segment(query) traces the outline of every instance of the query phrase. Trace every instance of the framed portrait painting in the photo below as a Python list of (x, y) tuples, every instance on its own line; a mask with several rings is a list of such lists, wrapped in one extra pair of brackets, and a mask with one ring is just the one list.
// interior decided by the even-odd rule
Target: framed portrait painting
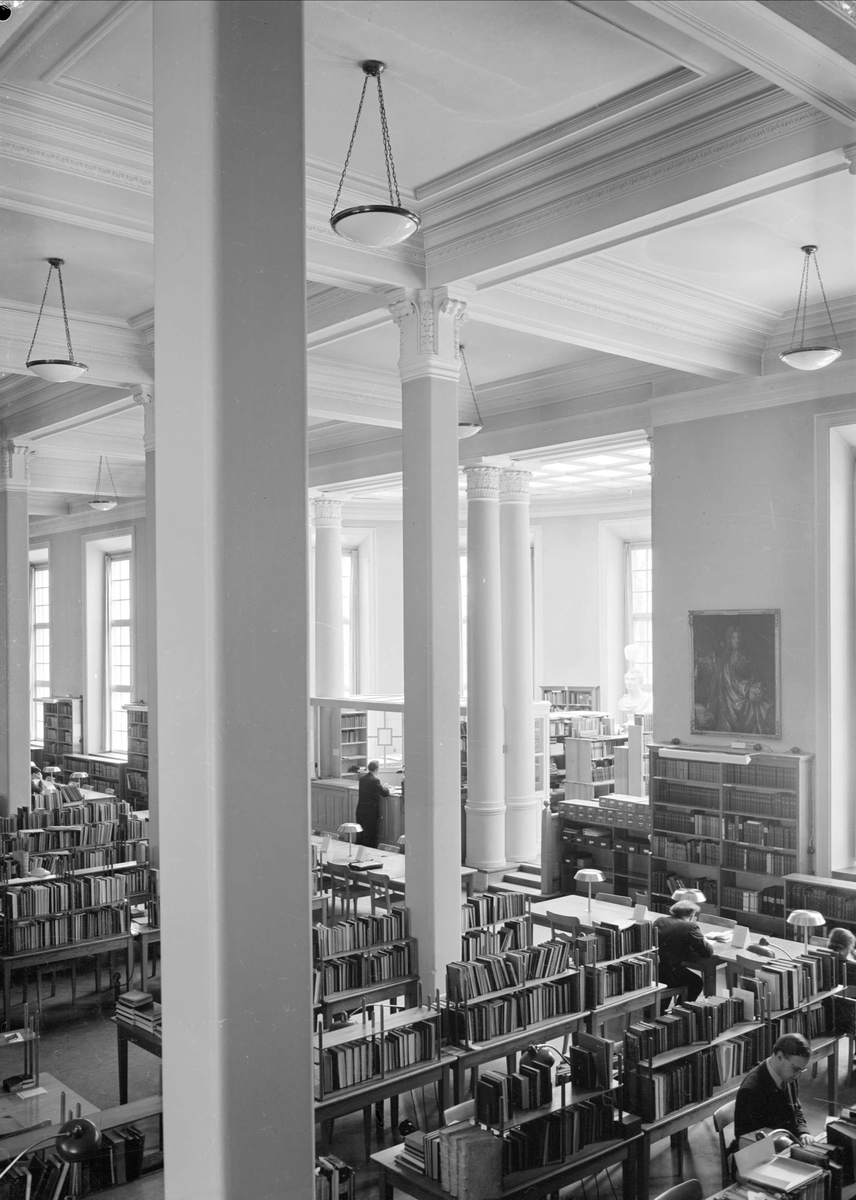
[(780, 610), (690, 611), (689, 620), (693, 699), (691, 722), (691, 733), (727, 734), (775, 738), (781, 737), (780, 696)]

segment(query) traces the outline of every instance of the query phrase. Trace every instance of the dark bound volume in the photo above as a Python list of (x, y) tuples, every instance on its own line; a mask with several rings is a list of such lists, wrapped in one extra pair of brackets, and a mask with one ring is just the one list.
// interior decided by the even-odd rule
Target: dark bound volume
[(140, 1178), (142, 1173), (145, 1139), (144, 1135), (136, 1126), (128, 1125), (123, 1127), (119, 1131), (125, 1139), (125, 1155), (126, 1177), (129, 1182)]

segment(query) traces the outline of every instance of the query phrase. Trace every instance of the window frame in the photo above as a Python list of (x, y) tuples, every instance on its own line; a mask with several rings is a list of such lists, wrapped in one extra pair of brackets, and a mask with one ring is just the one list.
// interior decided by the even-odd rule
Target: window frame
[[(134, 636), (133, 617), (133, 566), (131, 550), (104, 554), (104, 696), (103, 747), (106, 754), (127, 755), (127, 712), (124, 712), (124, 733), (117, 729), (114, 719), (114, 698), (118, 693), (127, 697), (125, 703), (131, 703), (133, 698), (133, 640)], [(112, 593), (114, 584), (122, 581), (112, 579), (113, 565), (122, 562), (128, 562), (127, 594), (128, 618), (114, 618), (110, 609), (115, 601)], [(128, 629), (127, 647), (128, 655), (128, 684), (117, 684), (113, 682), (114, 665), (113, 660), (113, 630)], [(124, 740), (124, 745), (117, 744)]]
[[(46, 551), (43, 557), (37, 558), (31, 555), (29, 566), (29, 620), (30, 648), (29, 665), (30, 687), (30, 738), (32, 743), (43, 744), (44, 738), (44, 708), (37, 701), (51, 696), (50, 579), (50, 566)], [(47, 605), (48, 621), (37, 621), (38, 606), (36, 602), (38, 589), (37, 578), (42, 573), (46, 574)], [(38, 633), (43, 630), (47, 632), (47, 678), (38, 675)]]
[[(646, 651), (641, 659), (634, 664), (640, 672), (644, 689), (653, 693), (653, 557), (651, 540), (641, 540), (625, 541), (625, 646), (642, 645)], [(634, 587), (634, 573), (643, 568), (647, 573), (649, 586), (644, 591), (648, 599), (646, 608), (637, 609), (634, 600), (637, 593)], [(644, 568), (634, 567), (634, 552), (643, 551), (647, 553), (648, 559)], [(648, 634), (647, 638), (639, 638), (637, 627), (639, 621), (647, 622)]]

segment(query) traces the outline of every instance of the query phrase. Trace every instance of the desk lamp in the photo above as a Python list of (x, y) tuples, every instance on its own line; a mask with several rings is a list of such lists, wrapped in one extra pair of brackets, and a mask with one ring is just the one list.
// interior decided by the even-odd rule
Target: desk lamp
[(405, 852), (406, 835), (402, 834), (397, 840), (397, 844), (399, 845), (400, 849), (400, 853), (404, 854)]
[(56, 1154), (65, 1162), (71, 1163), (69, 1200), (76, 1200), (80, 1195), (80, 1172), (77, 1164), (81, 1163), (100, 1148), (102, 1140), (101, 1131), (90, 1119), (78, 1116), (65, 1122), (57, 1134), (38, 1139), (12, 1159), (0, 1173), (1, 1180), (22, 1157), (39, 1147), (54, 1141)]
[(81, 771), (75, 771), (70, 776), (70, 783), (80, 788), (84, 787), (84, 782), (88, 781), (89, 777), (88, 773)]
[(698, 904), (706, 903), (706, 896), (702, 890), (694, 888), (679, 888), (673, 891), (671, 898), (674, 902), (684, 901), (689, 901)]
[(588, 916), (591, 917), (592, 888), (592, 883), (601, 883), (605, 882), (606, 877), (600, 870), (592, 868), (581, 868), (575, 873), (574, 880), (588, 885)]
[(338, 828), (338, 835), (346, 837), (349, 844), (349, 860), (352, 856), (353, 852), (353, 843), (355, 835), (362, 832), (362, 826), (355, 822), (344, 822)]
[(42, 773), (45, 778), (55, 786), (56, 784), (56, 776), (62, 776), (62, 769), (58, 766), (46, 766), (42, 769)]
[(803, 930), (804, 944), (804, 952), (808, 953), (810, 930), (824, 926), (826, 922), (825, 918), (820, 912), (813, 910), (795, 909), (787, 917), (787, 923)]

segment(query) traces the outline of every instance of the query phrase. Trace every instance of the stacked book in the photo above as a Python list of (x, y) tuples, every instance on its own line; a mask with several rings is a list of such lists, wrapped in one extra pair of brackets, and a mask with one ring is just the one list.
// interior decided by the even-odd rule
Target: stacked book
[(162, 1008), (160, 1004), (155, 1002), (153, 997), (150, 993), (137, 990), (131, 990), (119, 996), (116, 1003), (116, 1017), (128, 1024), (137, 1026), (152, 1032), (160, 1033), (162, 1022)]

